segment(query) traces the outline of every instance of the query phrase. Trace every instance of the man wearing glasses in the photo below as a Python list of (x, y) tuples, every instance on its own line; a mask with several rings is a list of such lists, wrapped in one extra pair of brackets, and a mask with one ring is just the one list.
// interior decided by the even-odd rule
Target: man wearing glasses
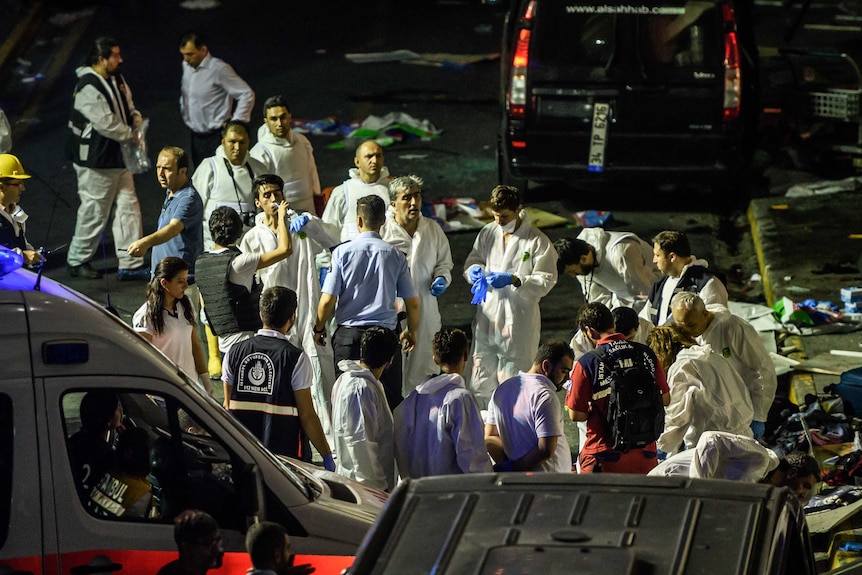
[(20, 161), (16, 156), (9, 154), (0, 154), (0, 244), (14, 251), (22, 256), (26, 265), (36, 265), (42, 260), (42, 254), (29, 243), (25, 236), (25, 223), (27, 216), (19, 206), (21, 193), (25, 190), (24, 181), (32, 176), (26, 174)]

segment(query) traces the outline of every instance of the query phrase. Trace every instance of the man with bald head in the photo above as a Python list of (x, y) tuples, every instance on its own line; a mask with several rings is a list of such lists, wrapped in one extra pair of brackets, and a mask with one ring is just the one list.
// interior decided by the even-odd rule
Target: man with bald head
[(680, 292), (671, 299), (670, 306), (674, 322), (685, 332), (696, 339), (699, 344), (709, 344), (715, 352), (731, 362), (743, 380), (749, 391), (754, 409), (754, 419), (751, 425), (755, 438), (761, 437), (765, 430), (765, 422), (774, 398), (777, 385), (777, 378), (774, 365), (758, 333), (750, 323), (716, 305), (716, 311), (709, 311), (699, 295), (689, 292)]
[(356, 222), (356, 203), (358, 199), (371, 195), (379, 196), (387, 206), (391, 202), (388, 186), (389, 172), (384, 163), (383, 148), (373, 140), (367, 140), (357, 147), (354, 159), (355, 167), (349, 170), (349, 178), (340, 185), (334, 188), (325, 209), (322, 218), (330, 236), (331, 246), (354, 239), (360, 234)]

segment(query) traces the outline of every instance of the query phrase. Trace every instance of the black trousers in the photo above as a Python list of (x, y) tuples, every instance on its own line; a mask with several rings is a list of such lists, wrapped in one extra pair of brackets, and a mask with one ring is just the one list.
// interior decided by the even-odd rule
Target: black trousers
[[(332, 340), (336, 378), (343, 373), (338, 367), (338, 363), (343, 359), (360, 360), (360, 343), (363, 332), (370, 326), (355, 327), (339, 325), (333, 335)], [(395, 355), (392, 364), (381, 374), (380, 381), (385, 391), (387, 403), (392, 410), (403, 401), (402, 390), (402, 355), (400, 348)], [(396, 338), (400, 332), (400, 324), (396, 329)]]
[(189, 173), (193, 173), (194, 169), (198, 167), (203, 160), (214, 155), (217, 148), (221, 143), (222, 136), (220, 128), (214, 131), (203, 133), (198, 133), (190, 131), (190, 141), (191, 143), (189, 152), (191, 163)]

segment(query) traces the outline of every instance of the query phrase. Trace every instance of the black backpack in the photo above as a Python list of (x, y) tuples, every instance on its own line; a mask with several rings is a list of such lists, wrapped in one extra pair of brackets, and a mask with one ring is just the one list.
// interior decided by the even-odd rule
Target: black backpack
[(604, 349), (596, 349), (591, 351), (607, 369), (605, 381), (610, 385), (607, 419), (609, 431), (606, 440), (612, 449), (624, 451), (636, 448), (641, 448), (655, 441), (663, 432), (665, 414), (661, 392), (651, 371), (644, 365), (642, 360), (625, 358), (623, 362), (631, 365), (621, 365), (621, 361), (607, 361), (608, 356)]

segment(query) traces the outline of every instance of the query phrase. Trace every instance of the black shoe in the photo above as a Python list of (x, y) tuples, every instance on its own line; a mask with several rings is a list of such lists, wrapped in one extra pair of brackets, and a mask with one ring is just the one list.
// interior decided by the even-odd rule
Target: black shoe
[(117, 281), (149, 281), (151, 276), (149, 267), (141, 267), (139, 268), (121, 268), (117, 270)]
[(88, 279), (98, 279), (102, 277), (102, 272), (93, 268), (88, 261), (79, 265), (71, 265), (67, 263), (67, 273), (70, 277)]

